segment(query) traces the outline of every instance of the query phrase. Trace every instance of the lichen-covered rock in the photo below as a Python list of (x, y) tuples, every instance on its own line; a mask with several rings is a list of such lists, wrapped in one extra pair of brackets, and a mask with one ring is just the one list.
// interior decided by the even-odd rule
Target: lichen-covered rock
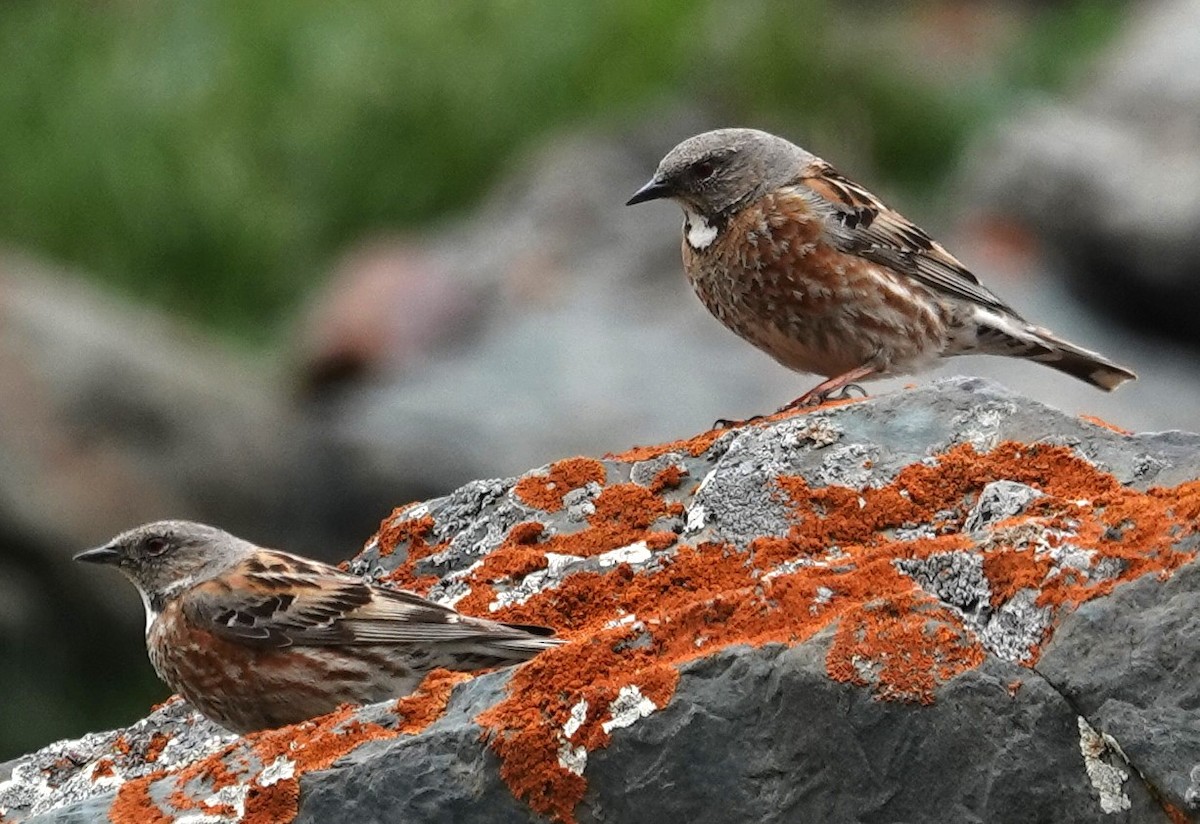
[(435, 672), (413, 696), (233, 740), (172, 704), (135, 728), (57, 744), (11, 764), (0, 802), (5, 821), (481, 821), (989, 821), (1186, 821), (1200, 811), (1200, 657), (1197, 638), (1200, 435), (1132, 435), (1068, 417), (980, 381), (957, 379), (921, 389), (822, 408), (599, 459), (569, 458), (514, 479), (474, 482), (449, 496), (396, 509), (349, 567), (358, 573), (425, 593), (471, 614), (554, 626), (570, 642), (515, 669), (475, 677)]

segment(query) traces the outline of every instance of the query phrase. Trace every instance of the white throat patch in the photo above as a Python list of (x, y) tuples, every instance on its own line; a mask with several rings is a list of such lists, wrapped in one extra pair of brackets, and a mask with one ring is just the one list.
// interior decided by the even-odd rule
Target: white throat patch
[(698, 251), (706, 249), (716, 239), (718, 232), (716, 227), (708, 223), (704, 217), (694, 212), (685, 205), (684, 210), (685, 215), (684, 232), (686, 241), (690, 247)]
[[(162, 592), (162, 598), (164, 603), (192, 585), (195, 576), (189, 575), (173, 583)], [(146, 613), (146, 635), (149, 635), (152, 625), (160, 613), (154, 610), (147, 594), (138, 585), (137, 589), (145, 607)]]
[(146, 622), (145, 633), (148, 638), (154, 620), (158, 617), (158, 613), (154, 611), (151, 605), (150, 600), (146, 594), (139, 585), (137, 590), (143, 602), (146, 613)]

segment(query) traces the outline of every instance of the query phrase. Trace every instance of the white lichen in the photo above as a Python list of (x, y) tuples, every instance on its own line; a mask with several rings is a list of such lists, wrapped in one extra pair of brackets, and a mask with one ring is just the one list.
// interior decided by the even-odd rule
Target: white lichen
[(632, 613), (627, 613), (621, 617), (608, 621), (603, 625), (603, 629), (612, 629), (623, 626), (628, 626), (638, 624), (636, 614)]
[(629, 545), (608, 551), (597, 556), (597, 560), (601, 568), (616, 566), (623, 563), (634, 565), (643, 564), (652, 559), (652, 553), (645, 541), (638, 541)]
[(256, 782), (263, 787), (271, 786), (279, 781), (293, 778), (295, 774), (295, 762), (283, 756), (279, 756), (261, 771)]
[(654, 702), (644, 696), (636, 685), (627, 685), (620, 688), (618, 695), (609, 706), (610, 720), (601, 723), (602, 730), (606, 733), (610, 733), (614, 729), (629, 727), (641, 719), (649, 715), (658, 708)]
[(571, 708), (569, 716), (562, 729), (563, 734), (566, 739), (572, 738), (586, 720), (589, 707), (588, 703), (586, 699), (581, 699)]
[(1080, 736), (1080, 750), (1083, 757), (1088, 778), (1098, 795), (1100, 806), (1103, 812), (1111, 814), (1131, 809), (1131, 801), (1122, 786), (1129, 776), (1127, 772), (1106, 762), (1104, 756), (1113, 757), (1113, 749), (1107, 737), (1094, 730), (1083, 717), (1077, 717)]
[(222, 815), (201, 810), (185, 812), (174, 819), (175, 824), (230, 824), (241, 821), (245, 813), (245, 804), (250, 789), (248, 785), (238, 783), (223, 787), (202, 801), (203, 805), (210, 808), (221, 808), (227, 806), (233, 810), (233, 816)]
[(562, 741), (559, 746), (558, 753), (558, 762), (561, 767), (577, 775), (582, 775), (587, 763), (587, 749), (582, 746), (574, 746), (566, 741)]

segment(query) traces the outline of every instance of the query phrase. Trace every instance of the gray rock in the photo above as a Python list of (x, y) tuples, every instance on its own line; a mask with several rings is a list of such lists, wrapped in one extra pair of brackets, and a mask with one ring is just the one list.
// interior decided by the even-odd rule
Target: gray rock
[(1046, 646), (1036, 667), (1037, 672), (1063, 694), (1066, 699), (1100, 731), (1113, 737), (1136, 770), (1172, 803), (1195, 817), (1200, 810), (1196, 795), (1196, 776), (1200, 761), (1200, 680), (1196, 677), (1200, 670), (1200, 565), (1192, 563), (1164, 582), (1149, 576), (1118, 590), (1111, 596), (1086, 603), (1064, 619)]
[[(588, 627), (526, 670), (488, 673), (455, 686), (444, 712), (422, 732), (351, 744), (330, 768), (301, 770), (305, 736), (286, 731), (291, 747), (271, 765), (251, 740), (235, 740), (220, 762), (234, 779), (223, 791), (233, 804), (284, 780), (299, 780), (299, 821), (545, 821), (510, 789), (511, 781), (530, 774), (554, 793), (574, 785), (582, 794), (572, 813), (580, 822), (687, 820), (695, 821), (1134, 822), (1166, 820), (1165, 806), (1195, 817), (1200, 756), (1200, 655), (1195, 644), (1200, 563), (1189, 559), (1198, 542), (1189, 524), (1138, 523), (1155, 541), (1149, 553), (1178, 565), (1132, 579), (1127, 562), (1105, 567), (1096, 559), (1121, 560), (1125, 541), (1141, 540), (1128, 524), (1096, 538), (1102, 519), (1071, 487), (1049, 498), (1071, 516), (1051, 524), (1011, 504), (1033, 497), (994, 478), (945, 477), (945, 489), (895, 485), (940, 463), (950, 448), (1020, 441), (1019, 454), (1047, 460), (1028, 480), (1050, 490), (1064, 478), (1113, 474), (1146, 507), (1200, 474), (1200, 435), (1125, 435), (1078, 421), (981, 381), (957, 380), (733, 431), (703, 451), (664, 448), (669, 464), (704, 482), (661, 492), (693, 526), (670, 544), (636, 540), (584, 558), (546, 553), (546, 567), (509, 583), (472, 579), (471, 565), (497, 551), (514, 523), (538, 519), (549, 537), (603, 529), (573, 521), (567, 506), (552, 513), (530, 509), (511, 492), (518, 479), (470, 484), (449, 496), (401, 509), (393, 519), (432, 518), (431, 536), (450, 545), (435, 567), (468, 590), (487, 583), (504, 618), (505, 593), (519, 592), (570, 627)], [(54, 745), (13, 762), (0, 786), (0, 813), (15, 821), (91, 821), (103, 818), (118, 779), (94, 780), (102, 760), (115, 758), (117, 731)], [(173, 706), (119, 734), (126, 750), (117, 775), (144, 775), (151, 731), (167, 736), (168, 771), (203, 756), (224, 741)], [(147, 788), (167, 819), (185, 821), (212, 791), (202, 774), (182, 789), (170, 773)], [(779, 555), (793, 529), (839, 522), (874, 517), (877, 531), (863, 534), (846, 524), (841, 546), (804, 546), (793, 559)], [(401, 717), (387, 701), (317, 725), (334, 741), (360, 722), (393, 728)], [(950, 522), (951, 529), (898, 539), (906, 496), (931, 496), (921, 519)], [(643, 691), (647, 670), (620, 667), (664, 661), (680, 674), (672, 695), (659, 706)], [(780, 477), (804, 478), (829, 509), (798, 515), (780, 493)], [(606, 459), (607, 490), (633, 476), (645, 482), (660, 459)], [(835, 451), (875, 456), (839, 479), (858, 486), (830, 484), (828, 459)], [(678, 564), (684, 546), (738, 572), (725, 580)], [(504, 763), (489, 742), (544, 739), (557, 740), (557, 753), (535, 747)], [(523, 728), (490, 729), (487, 710), (516, 699)], [(385, 555), (373, 542), (366, 567), (389, 573), (406, 560), (406, 544)], [(796, 605), (781, 636), (771, 634), (770, 611), (786, 601)], [(757, 628), (758, 647), (721, 632), (737, 620)], [(556, 601), (578, 572), (592, 573), (590, 589)], [(754, 538), (771, 538), (771, 569), (761, 568)], [(584, 745), (583, 729), (610, 735), (606, 746)], [(575, 670), (607, 655), (608, 643), (616, 658), (602, 670)], [(632, 585), (648, 579), (670, 585), (639, 596)], [(547, 694), (519, 692), (533, 671)], [(611, 598), (629, 598), (640, 614), (616, 612)], [(1152, 480), (1162, 490), (1139, 497)], [(1075, 475), (1055, 475), (1063, 461)]]
[[(865, 691), (827, 679), (824, 645), (817, 639), (798, 648), (733, 648), (685, 667), (676, 699), (588, 759), (591, 791), (581, 808), (580, 821), (658, 821), (678, 818), (698, 822), (754, 821), (779, 822), (880, 820), (914, 822), (1095, 822), (1102, 814), (1080, 758), (1074, 709), (1046, 683), (1033, 678), (1012, 698), (1006, 685), (1028, 673), (1014, 666), (994, 661), (949, 683), (933, 706), (910, 712), (872, 698)], [(1132, 821), (1155, 820), (1162, 815), (1145, 789), (1130, 781)], [(666, 753), (688, 753), (683, 759)]]
[(477, 679), (458, 688), (445, 714), (418, 737), (363, 747), (341, 760), (337, 769), (305, 776), (301, 783), (305, 801), (296, 820), (300, 824), (320, 824), (333, 821), (380, 822), (406, 821), (454, 824), (458, 822), (535, 822), (541, 819), (514, 798), (499, 776), (499, 761), (489, 749), (479, 745), (483, 731), (474, 722), (474, 716), (502, 698), (509, 673), (498, 673)]

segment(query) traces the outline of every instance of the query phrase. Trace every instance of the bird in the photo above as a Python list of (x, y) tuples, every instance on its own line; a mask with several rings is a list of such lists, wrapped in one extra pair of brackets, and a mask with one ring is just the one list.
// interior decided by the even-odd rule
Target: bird
[(344, 703), (363, 704), (411, 694), (428, 672), (438, 667), (460, 671), (515, 665), (562, 643), (548, 628), (508, 624), (467, 616), (406, 591), (375, 585), (329, 565), (284, 552), (263, 548), (212, 526), (180, 519), (152, 522), (123, 532), (104, 545), (76, 554), (76, 561), (114, 566), (133, 582), (145, 606), (147, 653), (158, 676), (205, 717), (238, 734), (288, 725), (330, 712)]
[(626, 206), (659, 199), (674, 199), (684, 210), (682, 253), (686, 277), (705, 307), (729, 329), (791, 370), (819, 374), (827, 379), (783, 407), (780, 412), (843, 396), (858, 381), (919, 372), (933, 367), (940, 358), (969, 354), (993, 354), (1037, 361), (1107, 391), (1137, 377), (1132, 371), (1031, 323), (980, 283), (977, 277), (928, 234), (824, 160), (781, 137), (753, 128), (723, 128), (692, 136), (668, 151), (650, 180), (633, 194)]

